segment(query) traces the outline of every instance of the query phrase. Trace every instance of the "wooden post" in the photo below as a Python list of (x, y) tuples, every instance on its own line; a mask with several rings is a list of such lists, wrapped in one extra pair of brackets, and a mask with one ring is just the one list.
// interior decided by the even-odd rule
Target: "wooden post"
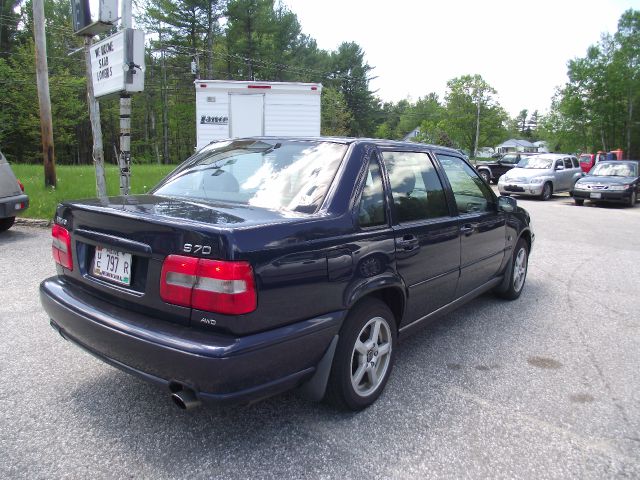
[(43, 0), (33, 0), (34, 39), (35, 43), (36, 71), (41, 127), (41, 132), (44, 162), (44, 171), (45, 187), (56, 187), (55, 159), (51, 108), (48, 79), (48, 69), (46, 53), (46, 43), (44, 19), (44, 7)]
[(98, 198), (107, 198), (106, 179), (104, 165), (104, 160), (103, 143), (100, 119), (100, 109), (98, 101), (95, 99), (92, 78), (91, 53), (92, 37), (86, 35), (85, 40), (85, 54), (87, 87), (87, 98), (89, 106), (89, 112), (91, 124), (93, 141), (93, 159), (96, 177), (96, 191)]

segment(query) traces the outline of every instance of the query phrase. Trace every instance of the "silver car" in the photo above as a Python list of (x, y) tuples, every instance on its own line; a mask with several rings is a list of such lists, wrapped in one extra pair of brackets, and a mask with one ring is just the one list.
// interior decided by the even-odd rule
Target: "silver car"
[(7, 230), (13, 225), (16, 215), (26, 209), (29, 204), (29, 200), (28, 196), (24, 194), (24, 188), (21, 183), (17, 180), (9, 164), (1, 151), (0, 154), (0, 232)]
[(515, 194), (520, 195), (536, 196), (543, 200), (549, 199), (554, 193), (571, 192), (575, 182), (584, 175), (575, 156), (562, 154), (542, 154), (522, 159), (517, 166), (499, 178), (498, 187), (500, 194), (505, 195)]

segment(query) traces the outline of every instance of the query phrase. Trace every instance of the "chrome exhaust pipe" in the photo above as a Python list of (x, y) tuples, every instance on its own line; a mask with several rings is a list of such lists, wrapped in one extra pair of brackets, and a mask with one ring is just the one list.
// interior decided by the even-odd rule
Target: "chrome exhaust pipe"
[(180, 408), (184, 410), (189, 410), (197, 407), (201, 405), (201, 401), (197, 397), (194, 391), (190, 389), (186, 388), (181, 390), (173, 392), (171, 396), (174, 403)]

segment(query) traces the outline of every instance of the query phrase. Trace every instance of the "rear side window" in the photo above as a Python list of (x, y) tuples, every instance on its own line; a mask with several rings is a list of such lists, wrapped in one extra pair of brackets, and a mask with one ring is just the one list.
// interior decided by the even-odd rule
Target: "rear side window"
[(399, 223), (449, 216), (449, 213), (442, 185), (431, 160), (426, 153), (412, 152), (393, 152), (385, 151), (383, 155), (383, 161), (388, 172), (395, 212)]
[(468, 165), (461, 159), (457, 157), (439, 154), (438, 157), (445, 171), (451, 185), (454, 195), (459, 213), (462, 214), (480, 212), (493, 211), (494, 198), (489, 188), (480, 178), (473, 168)]
[(379, 164), (375, 157), (372, 157), (369, 163), (365, 184), (361, 197), (358, 214), (359, 224), (362, 227), (370, 227), (383, 225), (387, 223), (386, 214), (383, 183)]
[(217, 143), (205, 148), (182, 164), (152, 193), (163, 196), (229, 202), (278, 210), (312, 213), (319, 208), (334, 178), (347, 148), (345, 144), (311, 141), (237, 140)]
[(579, 168), (579, 164), (577, 158), (573, 157), (571, 159), (573, 166), (573, 168)]

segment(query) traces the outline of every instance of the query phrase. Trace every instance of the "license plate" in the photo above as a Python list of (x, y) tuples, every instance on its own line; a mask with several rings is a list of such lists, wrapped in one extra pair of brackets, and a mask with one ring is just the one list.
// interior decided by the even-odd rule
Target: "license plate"
[(590, 198), (595, 199), (600, 199), (602, 198), (602, 194), (598, 192), (591, 192), (590, 194)]
[(132, 255), (130, 254), (99, 246), (96, 246), (92, 272), (95, 276), (101, 278), (117, 283), (125, 285), (130, 285), (132, 272)]

